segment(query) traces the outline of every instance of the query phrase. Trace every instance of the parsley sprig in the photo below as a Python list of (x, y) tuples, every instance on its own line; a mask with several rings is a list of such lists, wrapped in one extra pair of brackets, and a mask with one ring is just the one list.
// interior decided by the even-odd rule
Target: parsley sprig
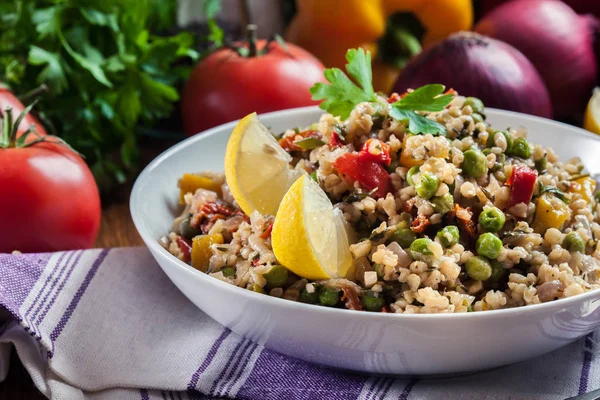
[[(377, 101), (372, 82), (371, 53), (362, 49), (349, 49), (346, 55), (347, 64), (346, 69), (348, 75), (338, 68), (329, 68), (324, 71), (325, 77), (329, 83), (317, 83), (310, 90), (313, 100), (323, 100), (319, 107), (332, 114), (346, 120), (354, 108), (361, 102), (373, 102)], [(445, 88), (442, 84), (430, 84), (417, 89), (391, 105), (389, 116), (398, 120), (408, 122), (408, 131), (414, 134), (438, 134), (445, 135), (446, 131), (444, 126), (417, 113), (416, 111), (427, 112), (437, 112), (443, 110), (454, 98), (453, 94), (442, 95)]]
[(320, 107), (333, 115), (346, 119), (354, 108), (358, 103), (375, 101), (376, 99), (372, 84), (371, 55), (369, 51), (366, 52), (362, 49), (349, 49), (346, 54), (346, 71), (359, 85), (355, 84), (343, 71), (338, 68), (331, 68), (325, 69), (324, 73), (325, 77), (331, 84), (321, 83), (317, 83), (310, 88), (313, 100), (323, 100)]
[(408, 128), (411, 133), (416, 134), (438, 134), (445, 135), (446, 131), (445, 127), (441, 123), (430, 120), (414, 111), (437, 112), (442, 111), (454, 98), (453, 94), (442, 95), (445, 89), (444, 85), (438, 84), (429, 84), (415, 90), (391, 105), (390, 116), (401, 121), (408, 121), (409, 125)]

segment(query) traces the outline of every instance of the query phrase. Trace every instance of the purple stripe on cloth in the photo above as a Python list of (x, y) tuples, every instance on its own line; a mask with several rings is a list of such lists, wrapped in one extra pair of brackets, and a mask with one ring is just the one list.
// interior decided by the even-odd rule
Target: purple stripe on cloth
[(208, 367), (212, 361), (222, 343), (227, 337), (232, 332), (228, 329), (226, 327), (219, 337), (213, 344), (206, 357), (203, 361), (198, 370), (194, 372), (188, 385), (188, 390), (194, 390), (198, 382), (200, 376)]
[(176, 396), (178, 400), (182, 400), (182, 397), (180, 392), (178, 392), (180, 391), (176, 392)]
[[(48, 299), (53, 292), (56, 286), (61, 279), (64, 272), (67, 268), (76, 252), (72, 251), (67, 253), (69, 254), (63, 265), (59, 265), (57, 264), (52, 274), (51, 274), (54, 278), (52, 279), (52, 283), (42, 299), (38, 304), (36, 309), (30, 316), (32, 323), (35, 324), (35, 320), (41, 310), (46, 303)], [(82, 252), (80, 250), (80, 255)]]
[(404, 389), (399, 398), (399, 400), (407, 400), (414, 387), (419, 380), (417, 379), (411, 379), (407, 384)]
[(149, 400), (149, 395), (147, 390), (145, 389), (141, 389), (140, 392), (141, 400)]
[(82, 283), (71, 302), (67, 308), (64, 315), (50, 335), (50, 339), (52, 343), (52, 351), (49, 352), (49, 357), (51, 357), (54, 349), (54, 344), (62, 332), (76, 308), (79, 302), (83, 296), (90, 283), (94, 277), (109, 251), (108, 249), (103, 249), (100, 253), (85, 277)]
[(69, 268), (68, 272), (67, 272), (66, 276), (59, 286), (59, 287), (48, 304), (46, 306), (42, 313), (39, 317), (37, 322), (35, 321), (37, 324), (41, 324), (45, 318), (50, 309), (54, 304), (58, 296), (62, 291), (64, 287), (70, 278), (71, 274), (78, 264), (83, 254), (83, 251), (81, 251), (76, 258)]
[(248, 352), (244, 354), (240, 357), (240, 363), (236, 367), (232, 374), (228, 375), (225, 380), (225, 384), (223, 388), (225, 391), (225, 396), (230, 396), (230, 392), (233, 387), (243, 373), (251, 359), (253, 354), (259, 346), (258, 344), (253, 344), (250, 348)]
[(41, 297), (55, 272), (59, 269), (62, 262), (64, 258), (68, 252), (63, 252), (57, 261), (56, 266), (48, 275), (41, 289), (37, 294), (33, 301), (24, 314), (24, 316), (28, 316), (29, 314), (37, 303), (37, 302)]
[(273, 400), (285, 398), (286, 400), (327, 399), (354, 400), (358, 398), (365, 383), (368, 378), (364, 376), (354, 375), (329, 369), (277, 353), (264, 348), (253, 367), (252, 371), (238, 392), (236, 396), (243, 399), (254, 399)]
[(586, 393), (588, 389), (588, 383), (591, 365), (592, 360), (593, 356), (592, 350), (593, 346), (593, 339), (594, 331), (585, 337), (584, 346), (584, 355), (582, 368), (579, 386), (578, 394), (580, 395)]
[(244, 338), (237, 343), (233, 351), (229, 357), (224, 367), (219, 374), (217, 378), (213, 383), (209, 393), (216, 393), (217, 388), (218, 386), (220, 391), (222, 381), (225, 375), (231, 367), (233, 369), (232, 363), (236, 358), (239, 352), (243, 347), (244, 351), (251, 345), (251, 342)]
[(2, 269), (0, 276), (0, 304), (4, 306), (7, 310), (17, 321), (22, 323), (23, 319), (19, 312), (20, 308), (38, 280), (44, 268), (52, 255), (51, 253), (43, 253), (39, 254), (25, 254), (17, 256), (10, 254), (0, 254), (0, 265)]
[(394, 383), (394, 380), (392, 379), (387, 379), (387, 385), (386, 383), (383, 387), (383, 390), (381, 394), (378, 396), (382, 399), (385, 399), (385, 397)]
[(374, 399), (374, 397), (375, 393), (380, 389), (378, 389), (380, 385), (384, 382), (384, 378), (380, 377), (378, 377), (371, 385), (371, 386), (368, 390), (367, 396), (366, 396), (365, 400), (369, 400)]

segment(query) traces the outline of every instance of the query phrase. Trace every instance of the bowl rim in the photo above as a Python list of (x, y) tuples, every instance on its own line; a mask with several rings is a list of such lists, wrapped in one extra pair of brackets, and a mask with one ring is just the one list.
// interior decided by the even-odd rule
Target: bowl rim
[[(480, 312), (416, 314), (407, 314), (363, 312), (358, 313), (354, 310), (326, 307), (298, 302), (258, 293), (222, 281), (195, 269), (190, 265), (177, 258), (159, 244), (158, 239), (153, 237), (149, 232), (143, 229), (141, 222), (142, 218), (136, 206), (142, 199), (139, 193), (145, 182), (149, 181), (152, 173), (163, 161), (184, 148), (224, 130), (233, 129), (239, 120), (235, 120), (212, 128), (190, 137), (165, 150), (147, 165), (138, 176), (132, 188), (129, 202), (130, 212), (134, 225), (149, 250), (163, 254), (172, 264), (188, 273), (194, 274), (208, 283), (216, 285), (219, 289), (227, 291), (233, 295), (243, 296), (253, 300), (266, 302), (279, 307), (289, 308), (289, 310), (322, 312), (340, 316), (359, 315), (365, 318), (383, 318), (387, 320), (391, 318), (403, 320), (457, 319), (468, 318), (484, 319), (508, 317), (533, 313), (562, 309), (600, 297), (600, 288), (585, 293), (544, 303)], [(541, 122), (573, 131), (578, 134), (600, 142), (600, 137), (583, 129), (560, 122), (540, 117), (517, 112), (492, 108), (486, 108), (488, 115), (513, 116), (533, 122)], [(326, 112), (315, 106), (308, 106), (260, 114), (259, 117), (293, 116), (313, 113), (317, 111)]]

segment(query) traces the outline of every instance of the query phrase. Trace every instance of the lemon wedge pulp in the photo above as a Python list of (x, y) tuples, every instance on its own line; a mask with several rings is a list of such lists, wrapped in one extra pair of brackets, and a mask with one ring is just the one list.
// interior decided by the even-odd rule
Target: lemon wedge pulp
[(279, 144), (268, 129), (261, 123), (256, 114), (252, 113), (242, 119), (234, 129), (227, 145), (225, 160), (225, 171), (226, 179), (233, 197), (244, 212), (249, 216), (255, 209), (265, 215), (275, 215), (281, 200), (292, 183), (303, 173), (290, 167), (290, 162), (292, 158)]
[(276, 257), (280, 263), (296, 274), (307, 279), (315, 280), (339, 277), (347, 277), (353, 274), (353, 262), (349, 247), (349, 240), (342, 211), (334, 208), (323, 190), (307, 175), (303, 175), (294, 182), (281, 201), (274, 223), (271, 237), (273, 249)]
[(600, 89), (596, 88), (587, 106), (584, 119), (584, 128), (587, 130), (600, 135)]

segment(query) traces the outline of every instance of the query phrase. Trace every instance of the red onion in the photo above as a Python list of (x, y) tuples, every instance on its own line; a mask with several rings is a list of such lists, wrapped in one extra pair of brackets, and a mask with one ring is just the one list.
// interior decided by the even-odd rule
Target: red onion
[[(565, 3), (570, 6), (573, 10), (579, 14), (592, 14), (596, 16), (596, 17), (600, 17), (600, 1), (594, 0), (561, 0)], [(509, 0), (481, 0), (481, 14), (485, 16), (489, 12), (501, 4), (509, 2)]]
[(526, 55), (539, 72), (549, 91), (555, 115), (560, 118), (573, 116), (583, 111), (596, 83), (597, 69), (593, 46), (593, 36), (588, 21), (574, 12), (570, 7), (558, 0), (516, 0), (498, 6), (475, 26), (475, 31), (500, 40), (512, 45)]
[(548, 92), (536, 70), (523, 54), (508, 44), (470, 32), (459, 32), (423, 51), (404, 68), (394, 86), (394, 92), (403, 93), (409, 88), (415, 88), (431, 83), (440, 83), (456, 90), (462, 95), (478, 97), (488, 106), (551, 118), (552, 112)]

